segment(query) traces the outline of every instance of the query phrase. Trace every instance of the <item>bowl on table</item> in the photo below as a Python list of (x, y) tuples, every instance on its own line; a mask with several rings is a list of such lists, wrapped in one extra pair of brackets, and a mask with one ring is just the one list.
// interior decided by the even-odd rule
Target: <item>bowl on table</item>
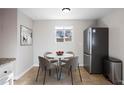
[(58, 51), (55, 53), (59, 56), (63, 55), (64, 52), (62, 51)]

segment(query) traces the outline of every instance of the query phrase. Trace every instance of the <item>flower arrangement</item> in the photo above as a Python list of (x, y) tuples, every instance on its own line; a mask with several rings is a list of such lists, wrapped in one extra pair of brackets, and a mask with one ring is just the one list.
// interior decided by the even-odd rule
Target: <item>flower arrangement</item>
[(59, 55), (63, 55), (64, 51), (57, 51), (56, 54)]

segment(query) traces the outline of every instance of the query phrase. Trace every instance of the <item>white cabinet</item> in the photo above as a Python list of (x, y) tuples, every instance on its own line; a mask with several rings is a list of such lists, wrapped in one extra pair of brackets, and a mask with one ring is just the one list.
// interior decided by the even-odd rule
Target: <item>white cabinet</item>
[(14, 70), (14, 62), (9, 62), (11, 63), (5, 63), (7, 64), (0, 65), (0, 74), (7, 73), (11, 71), (12, 73)]
[(7, 64), (0, 65), (0, 85), (5, 85), (6, 84), (13, 85), (14, 71), (14, 62), (9, 62), (11, 63), (5, 63)]
[(5, 73), (0, 76), (0, 85), (13, 85), (13, 73), (11, 72), (7, 73)]

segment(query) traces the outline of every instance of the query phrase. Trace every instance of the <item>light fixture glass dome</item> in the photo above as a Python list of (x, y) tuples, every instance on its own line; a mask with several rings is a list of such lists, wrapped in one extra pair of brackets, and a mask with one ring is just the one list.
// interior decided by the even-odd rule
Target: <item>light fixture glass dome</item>
[(62, 11), (64, 13), (68, 13), (72, 10), (69, 8), (63, 8)]

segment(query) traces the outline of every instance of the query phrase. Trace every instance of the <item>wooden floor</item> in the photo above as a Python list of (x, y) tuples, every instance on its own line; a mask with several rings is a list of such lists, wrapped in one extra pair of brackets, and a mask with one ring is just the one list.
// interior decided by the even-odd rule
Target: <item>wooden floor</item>
[[(74, 85), (111, 85), (112, 83), (110, 82), (106, 79), (105, 79), (103, 75), (97, 74), (90, 74), (83, 68), (81, 68), (82, 79), (83, 81), (81, 82), (80, 80), (78, 71), (74, 71), (73, 75), (74, 77)], [(42, 85), (43, 79), (43, 74), (41, 70), (38, 80), (38, 82), (35, 81), (36, 76), (37, 72), (38, 67), (37, 69), (37, 67), (34, 67), (29, 71), (22, 77), (18, 80), (14, 81), (14, 84), (17, 85)], [(62, 79), (61, 80), (57, 80), (55, 77), (55, 75), (53, 72), (52, 76), (49, 76), (47, 73), (46, 81), (46, 85), (71, 85), (71, 77), (67, 74), (68, 75), (64, 74)]]

